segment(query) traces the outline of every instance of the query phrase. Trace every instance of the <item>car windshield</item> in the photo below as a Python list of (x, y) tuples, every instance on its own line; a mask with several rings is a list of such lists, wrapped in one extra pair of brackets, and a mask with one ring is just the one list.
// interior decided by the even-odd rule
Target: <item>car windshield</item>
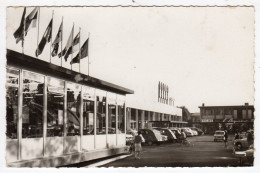
[(217, 132), (214, 133), (216, 134), (223, 135), (225, 133), (221, 131), (217, 131)]

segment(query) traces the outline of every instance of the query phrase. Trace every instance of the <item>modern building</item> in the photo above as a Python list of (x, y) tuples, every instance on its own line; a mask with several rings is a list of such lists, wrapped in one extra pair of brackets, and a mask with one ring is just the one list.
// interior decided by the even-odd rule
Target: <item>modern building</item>
[(133, 94), (134, 91), (105, 81), (82, 74), (11, 50), (7, 50), (6, 85), (6, 118), (7, 122), (6, 137), (6, 159), (8, 167), (49, 167), (65, 165), (99, 158), (119, 154), (125, 152), (126, 118), (126, 94)]
[(249, 129), (253, 129), (254, 125), (254, 106), (247, 103), (243, 105), (227, 106), (206, 106), (203, 102), (202, 106), (199, 106), (200, 110), (200, 118), (194, 119), (193, 124), (197, 126), (201, 126), (202, 130), (207, 133), (209, 134), (214, 133), (215, 130), (220, 129), (226, 129), (231, 132), (239, 131), (243, 131)]

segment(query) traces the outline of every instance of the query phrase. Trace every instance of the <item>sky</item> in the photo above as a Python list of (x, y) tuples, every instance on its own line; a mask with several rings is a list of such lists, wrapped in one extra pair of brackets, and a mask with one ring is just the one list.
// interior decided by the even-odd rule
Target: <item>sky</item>
[[(254, 105), (254, 9), (250, 7), (83, 7), (72, 7), (54, 8), (40, 7), (39, 40), (40, 40), (54, 12), (53, 38), (55, 37), (62, 18), (64, 22), (63, 48), (66, 43), (74, 22), (74, 34), (75, 36), (81, 27), (81, 44), (90, 36), (89, 49), (90, 75), (97, 78), (134, 90), (135, 94), (127, 96), (127, 106), (136, 108), (166, 113), (171, 113), (177, 110), (170, 106), (158, 103), (157, 98), (158, 82), (161, 81), (169, 86), (169, 96), (174, 98), (176, 106), (185, 106), (192, 112), (199, 112), (199, 106), (203, 103), (207, 105), (242, 105), (246, 102)], [(7, 17), (6, 24), (7, 48), (20, 52), (22, 51), (21, 44), (16, 44), (13, 34), (20, 24), (23, 8), (7, 8)], [(25, 39), (24, 53), (34, 57), (37, 44), (37, 28), (32, 28)], [(39, 58), (45, 61), (50, 61), (50, 45), (48, 43)], [(81, 72), (86, 74), (88, 70), (87, 59), (81, 61)], [(60, 65), (60, 59), (54, 56), (50, 62)], [(63, 61), (63, 67), (70, 68), (69, 62)], [(78, 65), (73, 65), (73, 70), (78, 71)], [(34, 8), (27, 8), (27, 13)]]

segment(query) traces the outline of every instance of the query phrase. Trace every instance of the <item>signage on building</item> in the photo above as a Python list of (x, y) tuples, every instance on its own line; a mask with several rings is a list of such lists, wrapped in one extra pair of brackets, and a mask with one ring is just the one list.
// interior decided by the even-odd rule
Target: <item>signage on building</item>
[(213, 119), (201, 119), (201, 122), (213, 122)]
[(170, 106), (174, 106), (174, 99), (171, 97), (169, 97), (169, 89), (168, 85), (165, 84), (159, 81), (158, 86), (158, 102), (170, 105)]

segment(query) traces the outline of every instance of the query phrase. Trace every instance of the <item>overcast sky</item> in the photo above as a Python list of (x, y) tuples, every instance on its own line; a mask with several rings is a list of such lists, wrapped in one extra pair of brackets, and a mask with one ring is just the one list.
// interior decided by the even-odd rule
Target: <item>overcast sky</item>
[[(174, 110), (168, 106), (157, 103), (157, 90), (158, 82), (161, 81), (168, 85), (170, 90), (169, 96), (175, 98), (175, 106), (185, 106), (192, 112), (199, 112), (198, 106), (204, 103), (208, 105), (241, 105), (247, 102), (254, 104), (254, 20), (254, 9), (249, 7), (150, 7), (77, 7), (64, 8), (41, 8), (40, 17), (39, 40), (40, 40), (52, 16), (52, 10), (54, 10), (54, 18), (53, 37), (55, 37), (62, 18), (64, 16), (64, 35), (63, 46), (64, 48), (74, 21), (75, 31), (75, 36), (81, 26), (81, 45), (90, 32), (90, 75), (134, 90), (136, 94), (127, 96), (127, 106), (161, 112), (170, 113)], [(23, 8), (7, 8), (7, 48), (21, 52), (21, 44), (16, 44), (13, 34), (20, 24)], [(37, 27), (29, 31), (25, 41), (25, 54), (34, 56), (37, 43)], [(50, 47), (47, 43), (43, 53), (39, 58), (48, 62)], [(81, 67), (83, 73), (87, 73), (87, 59), (83, 59)], [(58, 65), (61, 61), (55, 56), (51, 61)], [(77, 71), (79, 65), (73, 65), (73, 69)], [(62, 62), (69, 69), (69, 63)], [(28, 13), (34, 8), (27, 8)]]

